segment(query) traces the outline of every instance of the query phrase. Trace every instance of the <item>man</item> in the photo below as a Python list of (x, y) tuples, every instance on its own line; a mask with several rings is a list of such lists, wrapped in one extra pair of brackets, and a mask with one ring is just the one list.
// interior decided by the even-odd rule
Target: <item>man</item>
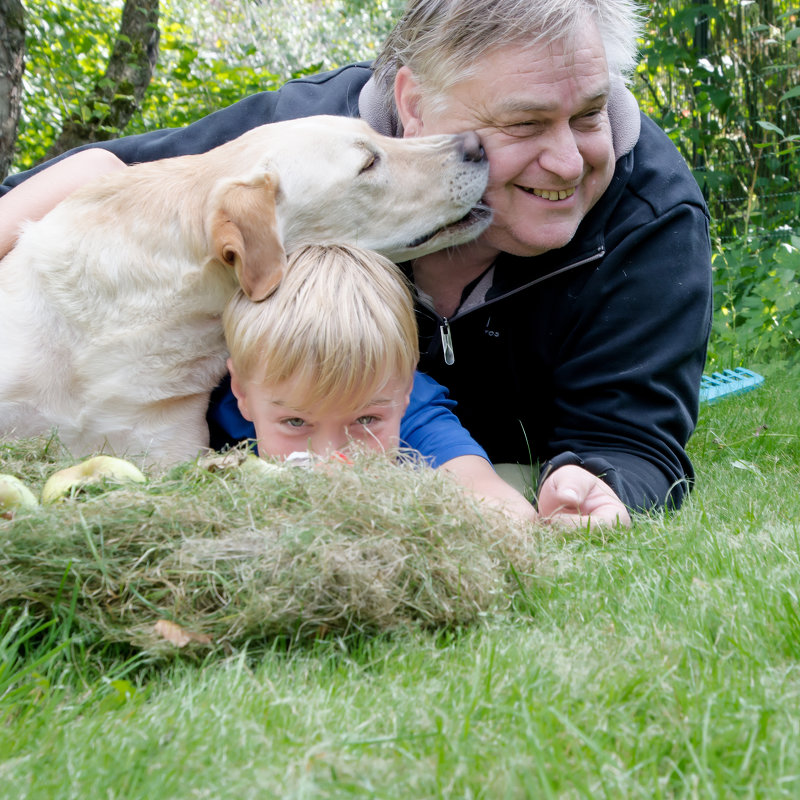
[(495, 214), (492, 225), (477, 242), (422, 258), (406, 266), (418, 289), (421, 369), (449, 388), (462, 422), (496, 462), (540, 465), (538, 501), (540, 515), (571, 523), (630, 523), (630, 511), (679, 506), (694, 475), (684, 448), (696, 422), (699, 388), (711, 318), (710, 250), (707, 213), (701, 193), (669, 139), (640, 113), (622, 78), (635, 62), (638, 10), (629, 0), (540, 0), (412, 0), (374, 67), (362, 64), (287, 84), (280, 91), (255, 95), (179, 131), (162, 131), (103, 144), (126, 163), (206, 150), (260, 123), (320, 113), (360, 115), (382, 133), (410, 136), (476, 129), (492, 165), (486, 199)]

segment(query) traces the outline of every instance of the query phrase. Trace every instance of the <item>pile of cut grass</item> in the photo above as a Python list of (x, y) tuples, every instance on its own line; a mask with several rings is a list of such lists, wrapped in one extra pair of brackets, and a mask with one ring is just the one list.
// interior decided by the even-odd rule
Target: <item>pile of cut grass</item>
[[(286, 637), (295, 641), (326, 635), (377, 634), (408, 626), (429, 628), (462, 626), (506, 607), (519, 587), (520, 576), (534, 574), (535, 532), (474, 501), (446, 475), (412, 462), (392, 463), (382, 455), (357, 455), (352, 465), (332, 464), (316, 469), (283, 466), (265, 473), (232, 468), (210, 471), (201, 462), (184, 464), (164, 474), (151, 474), (146, 485), (101, 486), (49, 506), (16, 513), (13, 520), (0, 520), (0, 605), (20, 608), (44, 619), (68, 613), (83, 634), (114, 642), (126, 642), (153, 652), (175, 652), (175, 646), (156, 631), (178, 631), (188, 650), (240, 647), (255, 639)], [(0, 471), (18, 475), (36, 491), (53, 470), (72, 464), (52, 441), (32, 440), (0, 445)]]

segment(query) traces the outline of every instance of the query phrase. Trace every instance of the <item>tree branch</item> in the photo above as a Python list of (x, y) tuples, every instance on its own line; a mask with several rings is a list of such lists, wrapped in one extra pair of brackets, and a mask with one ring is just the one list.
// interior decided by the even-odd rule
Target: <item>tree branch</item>
[(104, 76), (95, 86), (82, 105), (82, 113), (76, 113), (65, 122), (61, 133), (45, 156), (46, 160), (84, 143), (103, 141), (118, 137), (138, 109), (151, 80), (158, 56), (158, 39), (159, 0), (125, 0), (120, 27)]
[(22, 79), (24, 68), (25, 42), (25, 29), (24, 12), (21, 0), (0, 0), (0, 180), (4, 179), (11, 164), (17, 133), (17, 127), (21, 105)]

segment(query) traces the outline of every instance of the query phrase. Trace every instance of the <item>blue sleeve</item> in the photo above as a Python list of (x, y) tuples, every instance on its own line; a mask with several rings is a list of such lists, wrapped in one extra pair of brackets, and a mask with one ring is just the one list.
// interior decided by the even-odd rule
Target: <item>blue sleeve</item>
[(422, 373), (416, 372), (408, 408), (401, 422), (400, 434), (401, 444), (419, 452), (431, 466), (437, 467), (456, 457), (466, 455), (477, 455), (489, 461), (488, 456), (485, 451), (469, 434), (452, 410), (457, 403), (450, 399), (446, 389), (430, 377)]
[[(400, 433), (401, 444), (419, 452), (431, 466), (436, 467), (456, 457), (464, 455), (477, 455), (488, 460), (486, 452), (471, 437), (453, 412), (455, 401), (450, 399), (445, 388), (423, 373), (416, 373), (408, 408), (401, 422)], [(211, 446), (218, 450), (245, 440), (256, 438), (254, 424), (244, 419), (239, 410), (237, 401), (230, 387), (230, 378), (226, 377), (212, 394), (207, 416), (211, 437)]]
[(215, 450), (221, 450), (226, 447), (231, 447), (245, 440), (255, 440), (255, 429), (254, 424), (244, 418), (239, 410), (238, 402), (231, 388), (230, 376), (226, 375), (217, 388), (212, 392), (206, 417), (210, 435), (210, 446)]

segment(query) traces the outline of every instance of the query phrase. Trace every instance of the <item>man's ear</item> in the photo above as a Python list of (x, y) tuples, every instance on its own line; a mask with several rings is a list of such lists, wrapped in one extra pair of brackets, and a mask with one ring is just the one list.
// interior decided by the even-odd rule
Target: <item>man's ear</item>
[(252, 416), (250, 415), (246, 398), (246, 394), (239, 380), (231, 360), (229, 357), (227, 360), (227, 366), (231, 379), (231, 389), (237, 400), (239, 410), (243, 417), (248, 421), (253, 422)]
[(396, 107), (400, 121), (403, 127), (403, 137), (414, 137), (422, 135), (423, 131), (421, 112), (422, 93), (419, 83), (410, 68), (406, 66), (402, 66), (397, 70), (394, 89)]
[(234, 269), (240, 285), (249, 298), (255, 301), (263, 300), (277, 288), (286, 266), (286, 255), (279, 235), (276, 213), (277, 176), (265, 171), (261, 171), (250, 178), (227, 182), (217, 188), (212, 198), (206, 228), (212, 256)]

